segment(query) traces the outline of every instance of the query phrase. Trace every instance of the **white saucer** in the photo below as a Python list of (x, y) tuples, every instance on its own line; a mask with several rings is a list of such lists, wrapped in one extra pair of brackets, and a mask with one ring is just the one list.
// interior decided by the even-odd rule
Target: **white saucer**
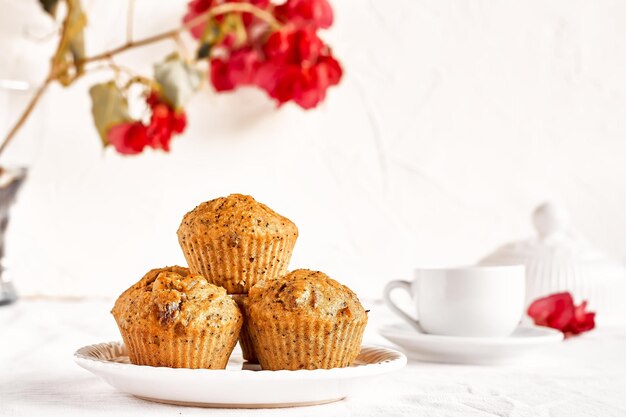
[(386, 338), (401, 347), (409, 357), (424, 361), (463, 364), (493, 365), (511, 362), (524, 356), (535, 349), (562, 341), (563, 337), (561, 332), (547, 327), (529, 326), (520, 325), (511, 336), (503, 338), (460, 337), (433, 335), (419, 332), (407, 324), (400, 323), (382, 326), (378, 332)]
[(119, 390), (147, 400), (191, 406), (230, 408), (274, 408), (321, 404), (341, 400), (357, 389), (361, 383), (370, 383), (371, 378), (404, 367), (407, 359), (402, 353), (383, 347), (363, 346), (353, 366), (345, 368), (287, 371), (263, 371), (257, 366), (244, 364), (240, 351), (234, 351), (225, 370), (191, 369), (142, 366), (130, 364), (124, 344), (118, 342), (109, 342), (83, 347), (73, 355), (77, 364), (105, 380), (109, 384)]

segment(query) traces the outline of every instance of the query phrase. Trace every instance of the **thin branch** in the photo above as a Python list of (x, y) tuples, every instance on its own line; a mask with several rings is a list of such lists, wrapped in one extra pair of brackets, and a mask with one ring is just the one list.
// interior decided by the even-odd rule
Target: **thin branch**
[(0, 154), (2, 154), (4, 150), (15, 136), (17, 132), (25, 122), (32, 111), (41, 98), (48, 87), (54, 79), (51, 74), (44, 82), (35, 92), (27, 106), (20, 117), (17, 121), (13, 127), (9, 132), (0, 146)]
[(215, 7), (187, 22), (183, 25), (175, 29), (171, 30), (135, 41), (131, 41), (110, 50), (83, 59), (78, 62), (81, 64), (85, 64), (107, 58), (132, 49), (167, 39), (173, 39), (181, 33), (197, 25), (204, 23), (213, 17), (228, 13), (234, 12), (251, 13), (260, 19), (266, 21), (272, 28), (278, 28), (282, 25), (276, 20), (272, 14), (248, 3), (225, 3)]
[(93, 56), (84, 58), (78, 62), (85, 64), (109, 58), (113, 56), (131, 49), (147, 45), (153, 43), (172, 38), (176, 32), (174, 31), (169, 31), (156, 35), (152, 36), (136, 41), (128, 42), (120, 46)]
[(138, 77), (142, 76), (131, 68), (121, 65), (117, 64), (115, 61), (111, 60), (108, 64), (108, 68), (120, 73), (123, 73), (127, 75), (132, 78), (133, 77)]
[[(0, 147), (0, 156), (5, 149), (28, 118), (50, 84), (57, 79), (60, 74), (62, 74), (71, 68), (102, 60), (110, 60), (113, 56), (135, 48), (161, 41), (167, 39), (171, 39), (175, 40), (181, 33), (195, 26), (206, 22), (213, 17), (229, 13), (250, 13), (269, 24), (271, 28), (276, 29), (281, 27), (281, 23), (270, 13), (251, 4), (247, 3), (224, 3), (210, 9), (206, 12), (197, 16), (179, 27), (162, 33), (141, 39), (136, 41), (128, 38), (125, 44), (107, 51), (64, 65), (57, 65), (52, 67), (48, 76), (44, 82), (36, 91), (31, 100), (20, 117), (4, 139)], [(129, 30), (127, 27), (127, 34), (132, 32), (132, 23)], [(61, 45), (58, 44), (56, 55)], [(129, 9), (135, 7), (129, 5)]]

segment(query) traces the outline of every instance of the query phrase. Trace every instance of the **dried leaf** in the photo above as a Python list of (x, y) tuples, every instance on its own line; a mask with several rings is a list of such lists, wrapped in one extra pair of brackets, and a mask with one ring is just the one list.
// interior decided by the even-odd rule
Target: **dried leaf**
[(207, 23), (199, 42), (199, 46), (196, 53), (196, 58), (201, 59), (208, 58), (214, 46), (220, 43), (228, 36), (232, 34), (234, 39), (233, 46), (235, 49), (240, 47), (246, 43), (247, 39), (247, 33), (241, 13), (230, 13), (225, 16), (221, 23), (214, 18), (210, 19)]
[(200, 88), (204, 74), (196, 67), (182, 59), (178, 56), (174, 55), (162, 62), (155, 65), (155, 80), (160, 86), (164, 97), (173, 108), (177, 109), (183, 107), (190, 97)]
[(210, 44), (214, 44), (221, 40), (223, 37), (221, 30), (221, 26), (219, 22), (214, 18), (209, 19), (204, 30), (201, 38), (201, 42), (205, 42)]
[(234, 35), (234, 47), (237, 48), (241, 47), (246, 42), (247, 38), (247, 34), (246, 30), (241, 13), (228, 13), (225, 17), (221, 25), (220, 32), (225, 36), (232, 34)]
[[(67, 12), (62, 27), (61, 38), (56, 52), (52, 60), (53, 66), (57, 72), (57, 78), (62, 85), (67, 86), (79, 76), (83, 73), (83, 66), (80, 61), (85, 57), (84, 40), (84, 29), (87, 23), (87, 18), (81, 7), (80, 0), (65, 0), (67, 5)], [(57, 5), (51, 5), (53, 11)], [(71, 72), (72, 67), (72, 63), (74, 68)]]
[(208, 43), (200, 43), (196, 53), (196, 59), (201, 60), (209, 57), (212, 49), (212, 45)]
[(91, 87), (89, 91), (92, 102), (92, 115), (97, 129), (104, 146), (108, 146), (107, 133), (112, 126), (131, 120), (128, 111), (128, 103), (122, 92), (114, 82), (109, 82), (95, 85)]
[(46, 12), (52, 16), (55, 16), (57, 7), (59, 2), (59, 0), (39, 0), (40, 3), (42, 7)]
[(221, 31), (221, 27), (219, 23), (214, 17), (208, 21), (206, 26), (200, 39), (198, 50), (196, 55), (198, 59), (208, 58), (212, 49), (214, 45), (221, 41), (225, 35)]

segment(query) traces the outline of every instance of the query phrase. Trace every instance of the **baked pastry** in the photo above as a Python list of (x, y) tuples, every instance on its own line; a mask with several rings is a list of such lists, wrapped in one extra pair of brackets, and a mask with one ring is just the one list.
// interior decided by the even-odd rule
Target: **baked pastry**
[(231, 353), (236, 344), (243, 321), (242, 316), (236, 304), (224, 289), (211, 284), (202, 276), (190, 273), (189, 269), (176, 266), (150, 270), (142, 279), (124, 292), (117, 300), (112, 311), (133, 364), (179, 368), (195, 368), (224, 369)]
[(227, 197), (218, 198), (201, 204), (185, 215), (178, 230), (179, 242), (191, 271), (205, 276), (209, 282), (224, 287), (229, 294), (245, 294), (257, 282), (263, 279), (274, 279), (286, 273), (291, 256), (298, 234), (295, 224), (249, 196), (237, 194), (233, 194)]
[(321, 272), (301, 269), (296, 270), (277, 280), (262, 281), (251, 289), (247, 302), (248, 323), (247, 328), (259, 362), (264, 370), (288, 370), (345, 367), (350, 366), (360, 352), (362, 338), (367, 322), (367, 314), (354, 293), (346, 287)]
[(243, 358), (249, 363), (257, 365), (258, 361), (248, 330), (248, 325), (249, 321), (247, 315), (247, 307), (246, 307), (248, 295), (244, 294), (236, 294), (231, 296), (236, 302), (243, 316), (243, 323), (239, 337), (239, 342), (242, 352)]

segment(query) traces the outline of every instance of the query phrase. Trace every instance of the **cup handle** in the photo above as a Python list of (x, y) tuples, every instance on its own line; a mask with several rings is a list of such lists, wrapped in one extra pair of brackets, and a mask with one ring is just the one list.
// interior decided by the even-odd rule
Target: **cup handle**
[(412, 297), (411, 289), (412, 283), (408, 281), (402, 280), (395, 280), (388, 283), (384, 288), (383, 297), (386, 304), (391, 310), (402, 318), (407, 322), (415, 329), (420, 332), (424, 332), (423, 331), (418, 321), (413, 318), (402, 309), (397, 306), (394, 302), (391, 297), (391, 293), (394, 289), (399, 288), (405, 290)]

